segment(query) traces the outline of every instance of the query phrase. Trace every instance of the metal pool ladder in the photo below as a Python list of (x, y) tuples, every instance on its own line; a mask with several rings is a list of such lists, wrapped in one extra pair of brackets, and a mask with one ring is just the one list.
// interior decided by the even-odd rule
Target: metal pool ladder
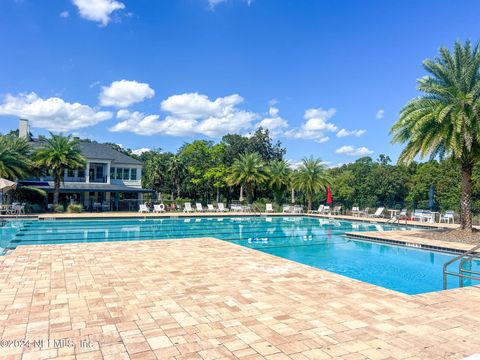
[[(448, 275), (459, 277), (459, 286), (463, 288), (463, 282), (464, 278), (480, 281), (480, 272), (466, 269), (463, 269), (464, 264), (471, 261), (476, 258), (480, 258), (480, 251), (478, 252), (476, 251), (480, 249), (480, 244), (463, 253), (452, 259), (444, 264), (443, 271), (443, 287), (445, 291), (447, 288), (447, 279)], [(454, 272), (448, 271), (448, 266), (455, 262), (459, 261), (458, 272)]]

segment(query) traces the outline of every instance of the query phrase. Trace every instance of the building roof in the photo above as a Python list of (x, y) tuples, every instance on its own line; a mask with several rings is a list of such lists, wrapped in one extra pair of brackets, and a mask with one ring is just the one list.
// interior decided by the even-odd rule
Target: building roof
[[(129, 156), (122, 153), (114, 149), (108, 144), (102, 144), (94, 142), (80, 141), (79, 146), (83, 156), (84, 156), (88, 159), (111, 160), (113, 163), (117, 163), (133, 165), (142, 165), (142, 162)], [(30, 145), (34, 148), (38, 148), (44, 144), (44, 142), (40, 140), (30, 141)]]
[[(82, 192), (86, 191), (97, 192), (154, 192), (154, 190), (131, 187), (125, 185), (119, 184), (110, 184), (88, 183), (76, 183), (62, 182), (60, 188), (60, 192)], [(40, 182), (40, 181), (22, 181), (18, 184), (25, 186), (33, 186), (40, 189), (50, 192), (54, 190), (54, 183), (51, 181)]]

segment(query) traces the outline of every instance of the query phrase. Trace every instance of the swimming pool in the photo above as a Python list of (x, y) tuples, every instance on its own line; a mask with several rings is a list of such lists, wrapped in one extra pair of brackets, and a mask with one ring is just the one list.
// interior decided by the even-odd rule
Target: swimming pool
[[(419, 294), (443, 289), (442, 274), (443, 264), (455, 256), (450, 254), (358, 240), (345, 237), (345, 232), (358, 231), (387, 231), (392, 229), (399, 230), (397, 226), (306, 217), (214, 217), (210, 218), (150, 218), (103, 220), (59, 220), (53, 221), (19, 220), (6, 222), (0, 229), (1, 233), (0, 248), (9, 249), (22, 245), (120, 241), (206, 237), (213, 237), (243, 246), (373, 284), (408, 294)], [(480, 270), (480, 261), (470, 265), (472, 270)], [(458, 279), (452, 277), (448, 284), (453, 287), (458, 283)], [(465, 280), (465, 285), (472, 285), (471, 280)]]

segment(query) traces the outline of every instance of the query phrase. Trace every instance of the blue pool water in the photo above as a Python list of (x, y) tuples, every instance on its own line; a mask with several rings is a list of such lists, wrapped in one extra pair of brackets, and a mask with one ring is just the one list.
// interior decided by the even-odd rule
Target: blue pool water
[[(284, 258), (380, 286), (408, 294), (419, 294), (443, 289), (442, 269), (444, 264), (455, 255), (404, 247), (350, 239), (344, 236), (345, 232), (356, 231), (378, 231), (399, 230), (396, 226), (303, 217), (226, 217), (224, 218), (188, 218), (93, 220), (58, 220), (54, 221), (16, 220), (5, 223), (0, 229), (0, 248), (7, 249), (21, 245), (143, 240), (200, 237), (214, 237)], [(456, 287), (459, 279), (453, 277), (449, 279), (449, 287)], [(480, 271), (480, 262), (475, 262), (470, 265), (472, 270)], [(472, 285), (471, 280), (465, 280), (465, 285)]]

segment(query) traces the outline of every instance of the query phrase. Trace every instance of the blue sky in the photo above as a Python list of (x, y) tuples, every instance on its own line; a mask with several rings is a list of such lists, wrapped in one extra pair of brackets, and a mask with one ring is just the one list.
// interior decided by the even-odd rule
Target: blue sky
[(364, 153), (375, 157), (384, 152), (396, 160), (400, 147), (390, 145), (389, 129), (404, 104), (416, 94), (416, 79), (425, 74), (420, 66), (423, 59), (435, 56), (442, 45), (451, 46), (456, 39), (479, 41), (480, 2), (473, 0), (397, 1), (243, 0), (52, 0), (48, 2), (37, 0), (1, 0), (0, 5), (0, 133), (17, 128), (19, 115), (30, 118), (34, 134), (44, 134), (49, 130), (67, 132), (101, 141), (111, 141), (133, 149), (152, 148), (174, 151), (186, 141), (197, 139), (218, 139), (226, 132), (248, 134), (261, 125), (267, 126), (288, 149), (287, 158), (296, 161), (305, 156), (319, 157), (333, 165), (353, 161)]

